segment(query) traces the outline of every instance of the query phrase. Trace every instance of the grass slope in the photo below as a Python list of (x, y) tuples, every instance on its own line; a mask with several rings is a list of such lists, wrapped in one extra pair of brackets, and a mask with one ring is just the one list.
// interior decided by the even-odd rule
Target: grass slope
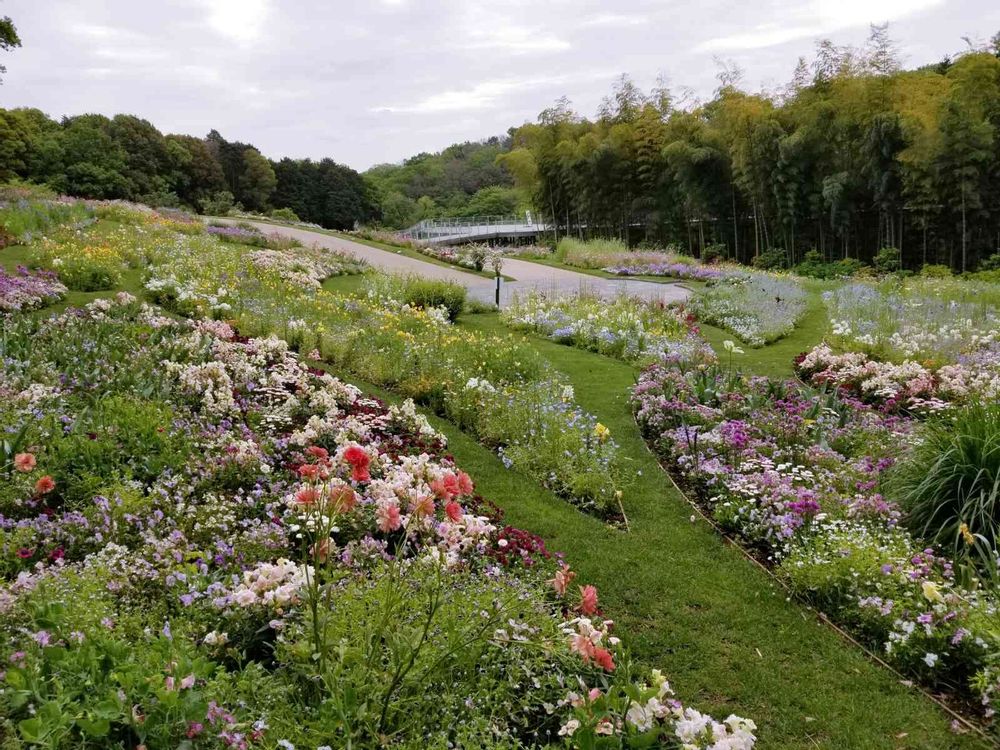
[[(619, 632), (636, 658), (665, 670), (684, 699), (723, 715), (730, 711), (754, 718), (760, 726), (761, 748), (966, 748), (983, 746), (977, 739), (953, 735), (947, 715), (816, 620), (809, 610), (789, 601), (769, 577), (723, 543), (709, 525), (691, 520), (692, 510), (649, 453), (633, 421), (626, 397), (637, 372), (628, 364), (533, 337), (537, 349), (573, 382), (578, 402), (608, 426), (636, 475), (623, 500), (633, 531), (629, 534), (609, 529), (543, 491), (527, 477), (505, 470), (497, 458), (448, 425), (436, 422), (449, 436), (451, 450), (476, 479), (482, 492), (506, 509), (510, 523), (539, 532), (554, 550), (564, 551), (569, 564), (600, 589), (602, 606), (620, 625)], [(468, 316), (460, 325), (495, 332), (504, 330), (495, 314)]]

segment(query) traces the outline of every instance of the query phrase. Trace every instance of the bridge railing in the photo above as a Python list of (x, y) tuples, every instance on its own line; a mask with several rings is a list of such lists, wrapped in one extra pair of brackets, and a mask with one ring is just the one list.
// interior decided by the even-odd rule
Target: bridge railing
[(530, 212), (524, 215), (456, 217), (452, 218), (425, 219), (401, 233), (413, 239), (426, 240), (444, 237), (458, 237), (482, 235), (486, 236), (499, 231), (525, 232), (544, 231), (547, 226), (534, 220)]

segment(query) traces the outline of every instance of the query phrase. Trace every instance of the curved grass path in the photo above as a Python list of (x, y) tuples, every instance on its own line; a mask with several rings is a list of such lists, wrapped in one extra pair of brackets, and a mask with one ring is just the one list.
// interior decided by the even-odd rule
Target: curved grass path
[[(495, 456), (446, 423), (435, 421), (448, 435), (456, 459), (476, 478), (480, 491), (506, 509), (508, 522), (543, 535), (551, 549), (565, 552), (568, 563), (587, 581), (597, 584), (604, 609), (620, 623), (619, 633), (635, 657), (648, 665), (662, 667), (686, 702), (724, 716), (731, 711), (754, 719), (760, 727), (760, 748), (871, 748), (954, 749), (986, 746), (980, 740), (951, 733), (949, 717), (919, 692), (901, 685), (892, 673), (870, 662), (859, 649), (846, 643), (800, 604), (791, 603), (767, 575), (746, 561), (738, 551), (725, 545), (706, 522), (691, 522), (692, 510), (647, 450), (632, 418), (626, 397), (637, 373), (631, 365), (531, 336), (538, 350), (573, 382), (577, 401), (610, 428), (636, 478), (623, 499), (633, 533), (614, 531), (540, 489), (529, 477), (505, 470)], [(506, 331), (495, 314), (468, 316), (459, 325), (501, 333)]]

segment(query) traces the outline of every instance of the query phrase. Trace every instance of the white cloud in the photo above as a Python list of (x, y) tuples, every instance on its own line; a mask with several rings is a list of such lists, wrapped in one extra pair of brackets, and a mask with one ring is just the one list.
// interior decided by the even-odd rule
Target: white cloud
[(257, 40), (263, 34), (264, 24), (270, 12), (269, 0), (202, 0), (208, 11), (207, 22), (214, 31), (241, 44), (248, 44)]
[(826, 35), (843, 29), (888, 21), (897, 21), (908, 16), (930, 9), (942, 4), (945, 0), (839, 0), (832, 2), (825, 0), (813, 0), (798, 11), (789, 13), (787, 22), (761, 24), (748, 31), (711, 39), (701, 43), (694, 49), (699, 52), (724, 52), (765, 48), (804, 38)]
[(636, 26), (647, 23), (648, 19), (642, 15), (631, 15), (611, 13), (602, 13), (584, 18), (579, 25), (584, 28), (589, 27), (610, 27), (617, 26), (621, 27)]
[(542, 29), (515, 25), (502, 21), (492, 23), (487, 19), (483, 19), (482, 25), (466, 29), (465, 40), (458, 44), (459, 48), (474, 49), (498, 49), (511, 53), (548, 52), (569, 50), (572, 46), (569, 42)]
[(464, 90), (449, 90), (431, 95), (412, 105), (392, 105), (377, 107), (372, 111), (379, 112), (425, 114), (474, 110), (488, 108), (496, 105), (501, 97), (519, 91), (563, 82), (565, 77), (548, 77), (531, 79), (510, 79), (486, 81)]

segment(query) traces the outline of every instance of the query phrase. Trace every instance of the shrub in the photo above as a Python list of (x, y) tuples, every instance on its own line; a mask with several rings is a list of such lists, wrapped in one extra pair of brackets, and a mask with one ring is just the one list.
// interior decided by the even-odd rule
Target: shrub
[(851, 258), (845, 258), (827, 262), (817, 250), (810, 250), (805, 255), (803, 259), (793, 270), (798, 275), (821, 279), (832, 279), (853, 276), (865, 266), (861, 261)]
[(992, 255), (982, 260), (979, 266), (978, 270), (983, 271), (996, 271), (1000, 270), (1000, 252), (997, 252)]
[(725, 245), (720, 243), (714, 243), (704, 247), (701, 254), (701, 260), (705, 263), (713, 263), (725, 257), (727, 249)]
[(202, 212), (205, 214), (223, 216), (228, 215), (233, 208), (235, 199), (232, 193), (228, 191), (218, 191), (209, 198), (202, 201)]
[(297, 222), (301, 221), (297, 214), (290, 208), (285, 207), (272, 210), (270, 213), (270, 218), (284, 221), (293, 222)]
[(920, 270), (920, 276), (931, 278), (946, 278), (952, 276), (951, 270), (948, 266), (939, 264), (924, 264)]
[(973, 404), (923, 425), (920, 436), (893, 474), (891, 487), (907, 511), (907, 521), (914, 532), (932, 543), (951, 550), (957, 560), (986, 556), (979, 561), (994, 566), (990, 551), (996, 546), (1000, 521), (1000, 407), (995, 404)]
[(898, 248), (887, 247), (879, 250), (873, 259), (873, 265), (876, 271), (880, 273), (893, 273), (899, 271), (901, 267), (901, 252)]
[(787, 262), (787, 256), (784, 250), (775, 248), (769, 248), (758, 254), (753, 260), (752, 265), (757, 268), (765, 270), (777, 270), (786, 268)]
[(466, 289), (458, 283), (440, 280), (430, 279), (414, 275), (401, 275), (379, 274), (370, 278), (366, 286), (368, 295), (386, 300), (391, 300), (411, 306), (425, 309), (432, 308), (443, 308), (447, 311), (448, 319), (454, 321), (459, 316), (465, 305)]

